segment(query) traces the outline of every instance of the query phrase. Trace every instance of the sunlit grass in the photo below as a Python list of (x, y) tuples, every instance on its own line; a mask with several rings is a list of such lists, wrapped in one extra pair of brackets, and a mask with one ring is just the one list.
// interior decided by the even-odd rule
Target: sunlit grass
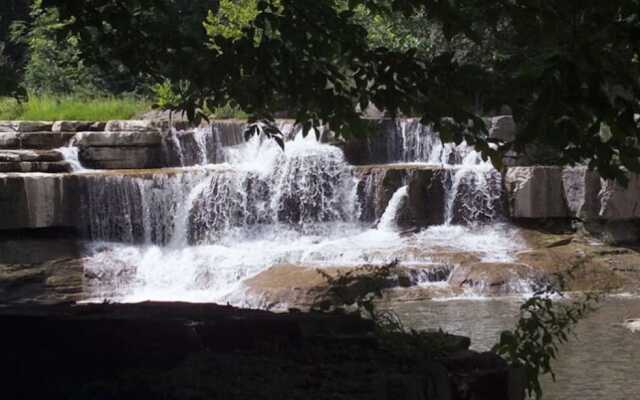
[(48, 121), (63, 120), (96, 121), (103, 121), (121, 119), (130, 119), (137, 115), (151, 109), (151, 102), (127, 96), (121, 97), (85, 98), (70, 96), (63, 97), (45, 96), (30, 96), (27, 102), (20, 104), (13, 99), (0, 99), (0, 120), (44, 120)]

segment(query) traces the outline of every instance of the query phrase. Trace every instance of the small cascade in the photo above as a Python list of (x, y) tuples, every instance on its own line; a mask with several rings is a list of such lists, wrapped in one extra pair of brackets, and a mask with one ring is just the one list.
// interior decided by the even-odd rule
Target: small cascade
[(82, 165), (79, 159), (79, 148), (71, 144), (69, 146), (57, 148), (56, 151), (63, 155), (64, 161), (68, 162), (71, 166), (73, 172), (81, 172), (86, 170)]
[(174, 164), (183, 167), (188, 166), (212, 164), (222, 162), (220, 155), (221, 149), (219, 137), (219, 131), (214, 131), (211, 126), (185, 130), (171, 129), (165, 141), (165, 150), (167, 154), (167, 158)]
[(401, 210), (408, 197), (408, 186), (403, 186), (397, 190), (392, 197), (387, 207), (378, 224), (377, 229), (383, 231), (395, 231), (397, 228), (397, 221), (399, 213)]
[(446, 225), (456, 224), (472, 225), (478, 223), (495, 222), (504, 215), (502, 176), (493, 166), (490, 162), (483, 162), (479, 154), (474, 152), (466, 156), (461, 166), (452, 168), (451, 179), (445, 205), (445, 221)]
[(85, 175), (79, 181), (79, 189), (82, 196), (80, 213), (85, 236), (97, 241), (111, 241), (129, 243), (165, 244), (169, 243), (174, 234), (176, 223), (176, 215), (179, 215), (185, 198), (188, 193), (185, 189), (204, 177), (203, 172), (193, 171), (191, 173), (175, 174), (157, 174), (145, 176), (133, 176)]

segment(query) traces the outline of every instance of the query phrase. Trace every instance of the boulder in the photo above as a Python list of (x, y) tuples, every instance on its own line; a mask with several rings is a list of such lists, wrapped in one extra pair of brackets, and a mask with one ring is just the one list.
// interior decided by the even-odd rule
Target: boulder
[(563, 182), (563, 169), (559, 167), (536, 166), (534, 167), (512, 167), (507, 169), (504, 181), (506, 189), (510, 216), (514, 218), (535, 219), (558, 218), (567, 218), (571, 216), (565, 201)]
[(56, 121), (53, 125), (51, 130), (56, 133), (65, 132), (97, 131), (104, 131), (106, 126), (106, 122), (82, 121)]

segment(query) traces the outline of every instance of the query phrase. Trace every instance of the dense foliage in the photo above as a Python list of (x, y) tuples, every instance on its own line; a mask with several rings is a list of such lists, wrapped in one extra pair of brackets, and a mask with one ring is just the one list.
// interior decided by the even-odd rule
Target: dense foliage
[(12, 42), (10, 36), (11, 25), (15, 21), (25, 17), (28, 13), (28, 0), (4, 0), (0, 5), (0, 96), (6, 95), (23, 100), (26, 94), (24, 89), (20, 84), (21, 79), (20, 70), (25, 57), (25, 49), (22, 45)]
[[(48, 1), (59, 6), (66, 17), (76, 18), (70, 28), (80, 36), (82, 48), (99, 66), (118, 60), (133, 70), (173, 83), (180, 100), (172, 105), (196, 118), (198, 109), (235, 103), (255, 119), (272, 119), (278, 111), (285, 110), (307, 125), (325, 123), (346, 136), (361, 129), (360, 110), (372, 103), (391, 114), (420, 115), (424, 123), (434, 124), (446, 141), (468, 141), (499, 164), (505, 150), (525, 151), (530, 142), (541, 142), (553, 147), (562, 163), (588, 162), (605, 176), (622, 178), (623, 170), (640, 171), (639, 128), (634, 114), (640, 113), (640, 94), (638, 49), (640, 45), (640, 6), (638, 0), (552, 0), (546, 1), (514, 0), (491, 1), (461, 0), (456, 2), (403, 0), (324, 0), (255, 0), (255, 13), (211, 17), (210, 12), (218, 13), (218, 2), (209, 0), (92, 0)], [(453, 51), (439, 51), (428, 58), (419, 46), (370, 45), (371, 30), (362, 21), (363, 12), (367, 18), (420, 18), (436, 27), (446, 42), (466, 41), (491, 52), (480, 58)], [(499, 151), (494, 150), (478, 108), (487, 111), (509, 105), (522, 130), (516, 141), (499, 144)], [(238, 25), (230, 30), (210, 27), (218, 18)], [(476, 94), (484, 94), (479, 108)]]

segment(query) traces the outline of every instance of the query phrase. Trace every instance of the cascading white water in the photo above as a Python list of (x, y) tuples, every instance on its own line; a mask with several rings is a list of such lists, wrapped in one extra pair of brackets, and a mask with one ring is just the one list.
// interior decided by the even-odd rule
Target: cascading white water
[(388, 205), (378, 224), (378, 230), (387, 231), (395, 231), (397, 228), (397, 221), (398, 215), (402, 207), (408, 196), (408, 186), (401, 186), (394, 194), (390, 200)]
[(82, 172), (86, 170), (82, 165), (79, 158), (79, 149), (73, 139), (67, 146), (61, 147), (54, 150), (58, 152), (63, 156), (64, 161), (68, 162), (71, 166), (73, 172)]
[(478, 153), (470, 152), (463, 160), (461, 165), (452, 168), (451, 181), (446, 201), (445, 214), (445, 223), (450, 225), (462, 223), (467, 225), (476, 223), (496, 221), (503, 216), (502, 203), (502, 175), (493, 166), (490, 162), (483, 161)]
[[(318, 142), (314, 133), (303, 138), (298, 128), (287, 122), (280, 125), (288, 139), (284, 153), (274, 141), (257, 136), (245, 143), (237, 126), (215, 124), (190, 136), (174, 130), (174, 140), (179, 144), (180, 165), (200, 164), (200, 167), (182, 168), (177, 172), (144, 176), (88, 176), (82, 181), (84, 198), (82, 210), (87, 236), (95, 240), (94, 253), (87, 259), (87, 268), (96, 279), (95, 298), (109, 297), (124, 301), (153, 300), (228, 301), (244, 280), (274, 265), (296, 265), (313, 267), (354, 266), (366, 264), (384, 264), (396, 259), (407, 266), (431, 264), (433, 253), (474, 252), (482, 261), (506, 261), (522, 246), (510, 230), (484, 225), (472, 229), (452, 224), (493, 220), (499, 213), (493, 190), (500, 187), (499, 174), (466, 145), (441, 145), (435, 133), (413, 121), (400, 122), (402, 140), (401, 161), (441, 165), (451, 171), (445, 218), (450, 226), (432, 227), (414, 235), (401, 236), (396, 229), (398, 217), (408, 196), (408, 187), (403, 187), (393, 195), (375, 230), (360, 221), (362, 205), (358, 198), (358, 183), (340, 148)], [(379, 183), (372, 180), (364, 183), (373, 193)], [(235, 129), (231, 135), (221, 135), (231, 129)]]

